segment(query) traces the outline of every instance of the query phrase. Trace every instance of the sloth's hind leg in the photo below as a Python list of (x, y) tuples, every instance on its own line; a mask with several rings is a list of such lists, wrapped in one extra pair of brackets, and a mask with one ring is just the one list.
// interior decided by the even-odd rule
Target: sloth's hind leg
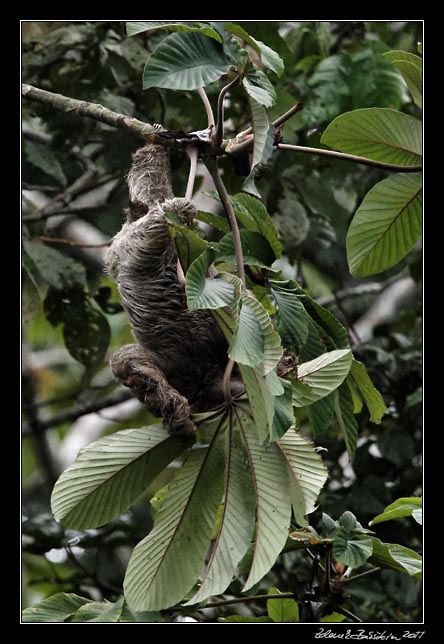
[(187, 399), (170, 385), (161, 369), (157, 365), (153, 355), (140, 345), (125, 345), (111, 356), (110, 365), (115, 377), (121, 381), (123, 385), (129, 387), (136, 396), (145, 406), (147, 410), (156, 415), (162, 416), (166, 425), (171, 433), (178, 436), (191, 434), (195, 428), (190, 418), (191, 410)]

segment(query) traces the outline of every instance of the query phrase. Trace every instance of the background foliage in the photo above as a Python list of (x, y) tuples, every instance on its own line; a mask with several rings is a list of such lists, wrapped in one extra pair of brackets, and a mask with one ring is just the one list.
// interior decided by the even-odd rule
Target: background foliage
[[(43, 243), (47, 234), (79, 243), (103, 244), (120, 228), (127, 195), (124, 178), (139, 142), (128, 134), (86, 119), (76, 118), (25, 101), (23, 108), (24, 253), (23, 292), (24, 351), (24, 428), (23, 458), (24, 608), (59, 591), (70, 592), (96, 600), (116, 600), (131, 549), (145, 535), (151, 522), (149, 504), (144, 499), (104, 528), (82, 531), (63, 529), (49, 513), (49, 495), (54, 482), (82, 445), (118, 429), (146, 425), (146, 413), (112, 384), (105, 356), (131, 338), (125, 317), (121, 312), (113, 283), (102, 274), (101, 249)], [(256, 176), (256, 184), (280, 231), (285, 253), (279, 264), (288, 278), (295, 278), (319, 301), (332, 310), (348, 330), (356, 358), (365, 363), (389, 410), (379, 427), (370, 423), (365, 409), (358, 417), (360, 431), (355, 458), (350, 466), (343, 443), (332, 433), (316, 433), (315, 442), (329, 450), (322, 455), (331, 477), (319, 500), (322, 511), (335, 518), (350, 509), (364, 527), (393, 500), (421, 494), (421, 250), (418, 246), (396, 266), (372, 278), (351, 278), (345, 255), (345, 235), (354, 212), (369, 189), (387, 175), (381, 171), (348, 163), (281, 151)], [(380, 57), (381, 52), (397, 49), (415, 53), (422, 38), (420, 23), (273, 23), (241, 23), (247, 32), (277, 51), (285, 63), (285, 72), (275, 83), (277, 99), (269, 114), (274, 119), (302, 99), (305, 108), (284, 125), (284, 142), (317, 146), (327, 124), (344, 111), (368, 107), (391, 107), (414, 117), (421, 114), (390, 61)], [(151, 123), (165, 123), (170, 129), (193, 130), (205, 128), (206, 115), (196, 91), (175, 92), (151, 87), (143, 92), (141, 77), (147, 54), (166, 35), (159, 31), (127, 39), (124, 23), (31, 23), (23, 23), (23, 81), (57, 93), (95, 102)], [(364, 621), (415, 621), (420, 619), (420, 586), (413, 578), (386, 570), (354, 584), (353, 595), (357, 610)], [(291, 588), (292, 577), (308, 578), (310, 562), (300, 550), (282, 555), (257, 592), (275, 586), (281, 590)], [(377, 536), (384, 541), (420, 549), (420, 527), (407, 517), (377, 525)], [(227, 137), (243, 129), (250, 123), (247, 96), (235, 87), (226, 109)], [(187, 170), (181, 155), (174, 153), (172, 161), (176, 194), (184, 194)], [(223, 160), (224, 180), (231, 194), (238, 193), (243, 179), (236, 175), (229, 160)], [(263, 603), (249, 603), (234, 612), (252, 615), (266, 615)], [(209, 620), (234, 613), (233, 608), (208, 609)], [(313, 420), (301, 409), (300, 426), (308, 428)], [(208, 88), (210, 99), (216, 99), (219, 84)], [(311, 524), (320, 529), (320, 513), (313, 514)], [(167, 620), (178, 618), (174, 613), (161, 616)], [(158, 483), (144, 497), (161, 487)]]

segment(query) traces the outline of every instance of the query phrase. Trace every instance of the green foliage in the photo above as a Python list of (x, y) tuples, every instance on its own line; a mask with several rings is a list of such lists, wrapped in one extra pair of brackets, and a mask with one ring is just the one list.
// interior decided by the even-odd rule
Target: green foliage
[(347, 236), (347, 255), (351, 273), (355, 276), (361, 277), (381, 272), (391, 267), (404, 258), (418, 240), (422, 232), (422, 178), (415, 174), (398, 174), (386, 178), (371, 189), (356, 212)]
[[(24, 611), (23, 622), (150, 622), (176, 619), (172, 606), (184, 600), (190, 608), (217, 594), (293, 588), (293, 569), (285, 557), (303, 555), (308, 545), (324, 556), (330, 547), (336, 560), (354, 568), (371, 564), (410, 579), (421, 576), (420, 539), (411, 520), (401, 547), (391, 518), (419, 515), (420, 480), (415, 466), (420, 390), (417, 310), (411, 309), (393, 328), (381, 327), (375, 340), (351, 350), (348, 336), (374, 300), (366, 296), (341, 302), (338, 293), (361, 283), (350, 279), (344, 251), (348, 222), (354, 211), (346, 242), (350, 271), (355, 278), (377, 274), (378, 286), (408, 270), (417, 279), (416, 243), (421, 233), (420, 174), (395, 174), (383, 179), (378, 171), (315, 157), (277, 153), (273, 120), (303, 98), (306, 109), (284, 125), (283, 140), (316, 147), (325, 144), (344, 152), (404, 166), (421, 164), (421, 125), (416, 117), (422, 104), (421, 58), (403, 50), (403, 41), (415, 43), (414, 26), (403, 27), (401, 36), (386, 23), (303, 23), (163, 22), (127, 22), (127, 40), (123, 23), (62, 24), (54, 29), (45, 22), (25, 46), (23, 81), (104, 105), (122, 113), (178, 130), (200, 130), (205, 126), (205, 113), (195, 89), (204, 86), (213, 105), (219, 89), (237, 75), (225, 107), (225, 136), (233, 136), (251, 126), (254, 136), (247, 182), (222, 161), (224, 180), (237, 218), (248, 276), (246, 293), (237, 276), (233, 237), (224, 216), (200, 211), (196, 217), (212, 227), (208, 240), (168, 215), (169, 228), (186, 274), (186, 295), (189, 309), (210, 309), (229, 342), (228, 355), (237, 362), (247, 392), (228, 406), (194, 418), (197, 428), (196, 443), (170, 438), (159, 425), (147, 425), (146, 418), (114, 425), (112, 433), (85, 446), (53, 487), (52, 508), (59, 525), (55, 531), (43, 522), (25, 544), (29, 553), (70, 553), (69, 561), (54, 565), (61, 592)], [(130, 340), (118, 312), (116, 292), (85, 253), (37, 240), (46, 230), (32, 189), (26, 200), (35, 220), (25, 223), (23, 295), (27, 340), (35, 351), (56, 342), (87, 368), (79, 383), (64, 365), (41, 372), (29, 387), (29, 403), (63, 394), (62, 401), (48, 406), (52, 415), (69, 408), (63, 397), (79, 397), (80, 407), (95, 399), (98, 387), (109, 393), (104, 363), (107, 350)], [(123, 181), (135, 143), (107, 126), (53, 112), (47, 107), (25, 105), (24, 120), (37, 136), (26, 138), (23, 150), (26, 183), (41, 185), (50, 197), (83, 176), (85, 159), (94, 160), (98, 183), (118, 179), (107, 197), (85, 208), (89, 222), (108, 237), (118, 231), (127, 194), (115, 187)], [(304, 616), (295, 599), (268, 599), (266, 617), (252, 598), (251, 615), (220, 617), (219, 621), (296, 622)], [(33, 482), (41, 476), (33, 466), (24, 496), (32, 514), (42, 512)], [(172, 160), (176, 195), (184, 192), (187, 170), (174, 150)], [(345, 446), (358, 479), (349, 481), (338, 463)], [(295, 354), (295, 362), (279, 378), (277, 365), (284, 348)], [(366, 589), (356, 593), (366, 617), (372, 620), (375, 609)], [(381, 541), (359, 523), (351, 511), (381, 527)], [(319, 295), (338, 295), (332, 312), (317, 302)], [(378, 609), (388, 622), (388, 611), (398, 614), (393, 596)], [(322, 530), (316, 512), (317, 504), (340, 519), (325, 518)], [(339, 621), (345, 617), (327, 607), (320, 621)], [(122, 546), (132, 553), (127, 570), (116, 554)], [(24, 566), (34, 578), (45, 578), (28, 559)], [(329, 449), (321, 458), (308, 435)], [(50, 435), (62, 444), (68, 425)], [(375, 574), (369, 580), (382, 594), (386, 577), (377, 583)], [(305, 126), (324, 128), (324, 134), (304, 132)], [(41, 597), (55, 591), (40, 581)], [(293, 565), (307, 577), (301, 557)], [(326, 461), (332, 485), (325, 491)], [(69, 209), (70, 192), (58, 205)], [(369, 445), (376, 445), (382, 456), (371, 455)], [(146, 500), (157, 498), (147, 514)], [(125, 601), (119, 594), (124, 576)], [(405, 82), (414, 102), (408, 103)], [(144, 521), (136, 521), (139, 506)]]

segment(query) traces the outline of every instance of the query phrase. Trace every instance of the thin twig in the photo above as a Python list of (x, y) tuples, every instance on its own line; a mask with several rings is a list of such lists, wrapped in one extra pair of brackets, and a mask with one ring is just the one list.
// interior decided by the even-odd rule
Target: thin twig
[[(49, 429), (75, 420), (82, 416), (92, 413), (96, 413), (100, 411), (117, 405), (133, 397), (130, 391), (123, 390), (113, 394), (107, 398), (96, 401), (70, 409), (61, 412), (46, 419), (41, 419), (39, 425), (40, 433)], [(32, 435), (31, 427), (24, 427), (22, 433), (23, 438)]]
[(286, 112), (273, 121), (272, 125), (276, 128), (283, 124), (293, 116), (297, 113), (303, 109), (303, 105), (302, 101), (298, 101), (295, 105)]
[(238, 81), (238, 75), (233, 80), (228, 83), (225, 87), (223, 87), (219, 94), (217, 106), (217, 122), (215, 136), (215, 145), (220, 146), (223, 140), (224, 128), (224, 99), (226, 94), (232, 86), (233, 87)]
[(209, 100), (204, 88), (201, 87), (197, 90), (199, 94), (205, 107), (208, 123), (208, 128), (214, 128), (215, 126), (214, 116), (212, 108)]
[(336, 584), (341, 584), (341, 586), (345, 584), (351, 583), (362, 578), (377, 572), (381, 570), (381, 567), (376, 567), (371, 569), (355, 575), (352, 577), (347, 577), (339, 579), (334, 582)]
[(273, 599), (283, 599), (294, 598), (294, 594), (290, 592), (285, 593), (277, 594), (265, 594), (242, 597), (232, 599), (224, 600), (213, 602), (206, 604), (203, 608), (210, 608), (233, 604), (249, 602), (250, 601), (259, 601)]
[(84, 248), (103, 248), (109, 246), (112, 240), (99, 244), (94, 244), (82, 243), (78, 242), (65, 238), (58, 238), (47, 236), (42, 235), (38, 237), (41, 241), (52, 243), (68, 245), (73, 247)]
[(214, 156), (203, 157), (203, 160), (212, 178), (218, 193), (220, 197), (227, 216), (233, 236), (234, 245), (237, 267), (237, 273), (242, 283), (242, 291), (246, 290), (245, 270), (244, 266), (243, 253), (239, 229), (233, 207), (227, 191), (220, 175), (216, 160)]
[[(398, 172), (413, 173), (422, 172), (422, 165), (406, 166), (386, 163), (369, 159), (355, 155), (343, 153), (336, 151), (289, 144), (280, 143), (276, 146), (282, 150), (287, 150), (329, 157), (370, 166), (389, 171)], [(237, 152), (237, 146), (234, 146), (231, 153)]]

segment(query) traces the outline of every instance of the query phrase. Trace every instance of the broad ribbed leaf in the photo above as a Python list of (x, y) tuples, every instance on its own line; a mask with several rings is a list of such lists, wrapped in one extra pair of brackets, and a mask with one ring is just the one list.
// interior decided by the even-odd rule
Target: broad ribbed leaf
[(179, 90), (191, 90), (206, 86), (228, 72), (231, 62), (227, 57), (218, 43), (202, 34), (193, 33), (174, 33), (163, 39), (153, 52), (148, 60), (143, 73), (143, 88), (158, 87)]
[(84, 622), (115, 623), (120, 622), (124, 600), (122, 595), (115, 603), (107, 601), (100, 602), (98, 601), (89, 602), (80, 607), (71, 620), (71, 622)]
[[(310, 405), (307, 410), (311, 423), (314, 436), (315, 434), (325, 433), (330, 425), (334, 410), (334, 400), (335, 392), (332, 393), (317, 401)], [(348, 380), (349, 376), (347, 376), (346, 381)]]
[(258, 300), (246, 293), (241, 294), (242, 305), (239, 317), (239, 323), (228, 350), (228, 355), (236, 362), (253, 367), (262, 365), (263, 374), (267, 375), (277, 364), (282, 354), (282, 348), (279, 334), (274, 329), (270, 317)]
[(278, 378), (284, 389), (284, 393), (280, 396), (276, 396), (274, 403), (275, 403), (275, 410), (271, 429), (269, 439), (271, 441), (275, 441), (281, 438), (294, 422), (294, 414), (292, 402), (292, 386), (290, 382), (282, 378)]
[(320, 329), (319, 332), (325, 338), (326, 333), (330, 341), (334, 342), (331, 348), (340, 349), (345, 349), (349, 347), (349, 342), (347, 330), (331, 312), (322, 306), (312, 298), (305, 293), (303, 289), (299, 288), (300, 299), (309, 315)]
[(87, 529), (100, 526), (112, 520), (130, 506), (157, 475), (175, 458), (191, 445), (191, 441), (172, 439), (161, 425), (152, 425), (148, 427), (120, 431), (92, 443), (80, 450), (76, 460), (60, 477), (54, 487), (51, 499), (51, 506), (55, 519), (67, 527), (78, 529)]
[(208, 212), (199, 210), (194, 218), (205, 223), (225, 233), (230, 233), (230, 227), (228, 222), (225, 217)]
[(386, 407), (383, 399), (379, 391), (374, 386), (367, 372), (365, 365), (353, 358), (350, 372), (360, 391), (365, 401), (370, 414), (370, 420), (376, 424), (380, 424), (383, 417), (386, 411)]
[(291, 502), (288, 491), (286, 465), (280, 450), (276, 443), (262, 444), (255, 426), (248, 415), (236, 409), (239, 424), (245, 443), (253, 476), (256, 498), (256, 536), (252, 566), (243, 591), (246, 591), (261, 579), (271, 568), (287, 540), (291, 516)]
[[(274, 251), (265, 236), (258, 232), (251, 230), (241, 230), (240, 233), (244, 263), (253, 266), (265, 267), (266, 268), (272, 264), (276, 258)], [(224, 262), (229, 261), (235, 264), (236, 260), (232, 233), (229, 233), (220, 240), (218, 247), (218, 255), (216, 259), (217, 262)]]
[(295, 520), (301, 526), (308, 526), (306, 515), (311, 513), (315, 510), (318, 496), (328, 477), (328, 472), (321, 458), (314, 448), (313, 444), (306, 440), (292, 428), (277, 442), (278, 446), (287, 465), (289, 488)]
[(254, 134), (253, 155), (252, 154), (251, 170), (261, 162), (262, 160), (264, 150), (267, 139), (267, 134), (269, 127), (269, 121), (264, 107), (251, 96), (248, 96), (252, 117), (252, 122)]
[[(293, 404), (297, 407), (302, 407), (310, 404), (326, 396), (339, 387), (349, 372), (352, 358), (351, 349), (343, 349), (341, 350), (336, 350), (325, 353), (311, 361), (303, 363), (298, 366), (298, 380), (293, 380)], [(307, 387), (310, 388), (308, 392)]]
[(262, 369), (249, 367), (240, 363), (239, 367), (248, 398), (257, 433), (261, 441), (266, 441), (272, 436), (275, 411), (275, 403), (276, 397), (284, 395), (284, 389), (275, 371), (271, 371), (266, 377), (262, 376)]
[(257, 40), (247, 33), (242, 27), (235, 23), (225, 22), (224, 25), (225, 30), (236, 35), (244, 40), (246, 44), (250, 45), (260, 56), (264, 66), (273, 71), (280, 76), (284, 70), (284, 63), (280, 56), (272, 49), (262, 42)]
[(308, 325), (309, 319), (304, 307), (295, 291), (281, 287), (278, 282), (270, 281), (273, 297), (277, 306), (277, 329), (282, 339), (284, 346), (297, 352), (299, 352), (306, 342), (308, 335)]
[(397, 174), (388, 177), (377, 184), (369, 191), (355, 214), (348, 231), (346, 243), (349, 268), (353, 276), (362, 277), (379, 273), (394, 265), (404, 257), (419, 239), (422, 231), (422, 174)]
[(335, 560), (339, 561), (345, 565), (356, 568), (364, 564), (372, 554), (373, 550), (372, 538), (362, 538), (358, 540), (348, 533), (343, 527), (339, 527), (334, 538), (333, 547), (333, 556)]
[(197, 603), (210, 596), (219, 594), (224, 592), (230, 583), (239, 563), (249, 548), (255, 521), (255, 497), (252, 476), (243, 442), (240, 436), (235, 415), (230, 420), (229, 431), (227, 435), (229, 442), (228, 446), (223, 495), (224, 500), (222, 514), (212, 553), (202, 580), (202, 584), (199, 590), (186, 604), (190, 605)]
[(417, 553), (406, 547), (396, 544), (385, 543), (374, 537), (371, 537), (373, 548), (373, 553), (369, 560), (371, 564), (395, 571), (406, 573), (418, 579), (422, 578), (422, 557)]
[(276, 99), (276, 93), (273, 86), (264, 72), (255, 67), (253, 70), (247, 73), (242, 82), (249, 96), (251, 97), (264, 107), (267, 108), (271, 107), (274, 103)]
[(350, 461), (353, 460), (356, 448), (358, 432), (359, 428), (353, 412), (353, 400), (346, 382), (337, 389), (334, 393), (334, 413), (340, 432), (343, 436)]
[(206, 277), (207, 271), (215, 256), (215, 251), (208, 250), (203, 253), (193, 262), (188, 270), (186, 277), (185, 289), (188, 307), (192, 310), (203, 309), (215, 309), (234, 305), (235, 293), (233, 285), (229, 283), (220, 277)]
[(198, 578), (210, 543), (217, 510), (221, 500), (223, 489), (223, 478), (226, 446), (222, 432), (216, 432), (214, 439), (208, 447), (191, 450), (186, 460), (171, 483), (158, 512), (153, 530), (134, 549), (127, 569), (124, 584), (125, 597), (131, 609), (138, 610), (163, 610), (182, 600)]
[(34, 606), (25, 609), (22, 613), (22, 619), (23, 623), (44, 623), (48, 622), (55, 623), (65, 622), (69, 618), (76, 613), (79, 608), (85, 604), (92, 603), (90, 599), (85, 598), (72, 593), (58, 593), (46, 599)]
[(415, 511), (422, 509), (422, 499), (419, 497), (408, 497), (406, 498), (400, 498), (386, 507), (382, 513), (376, 516), (373, 520), (368, 523), (372, 525), (402, 517), (412, 516)]
[(212, 244), (203, 239), (196, 231), (181, 223), (177, 215), (170, 211), (165, 212), (165, 219), (170, 225), (170, 234), (176, 246), (181, 265), (185, 273), (193, 262), (204, 252), (212, 248)]
[(233, 198), (233, 204), (237, 217), (240, 213), (240, 209), (244, 210), (249, 214), (256, 226), (253, 230), (258, 230), (268, 242), (273, 251), (276, 258), (280, 257), (282, 253), (282, 244), (279, 239), (275, 226), (269, 214), (261, 201), (250, 195), (243, 193), (238, 193)]
[[(284, 599), (267, 599), (267, 610), (268, 614), (275, 623), (292, 622), (299, 622), (299, 608), (297, 602), (293, 599), (288, 598)], [(280, 591), (276, 588), (271, 588), (267, 591), (269, 595), (273, 595), (280, 594)]]
[(409, 89), (415, 104), (422, 110), (422, 59), (414, 54), (396, 50), (382, 54), (393, 63), (404, 79)]
[(222, 41), (218, 33), (213, 29), (198, 22), (191, 22), (155, 21), (134, 21), (134, 22), (126, 22), (127, 34), (130, 37), (140, 33), (156, 30), (181, 31), (190, 32), (199, 32), (220, 42)]
[(346, 153), (358, 155), (370, 159), (399, 165), (408, 166), (421, 164), (422, 158), (422, 124), (418, 119), (400, 112), (387, 108), (366, 108), (342, 114), (332, 121), (322, 135), (321, 142)]

